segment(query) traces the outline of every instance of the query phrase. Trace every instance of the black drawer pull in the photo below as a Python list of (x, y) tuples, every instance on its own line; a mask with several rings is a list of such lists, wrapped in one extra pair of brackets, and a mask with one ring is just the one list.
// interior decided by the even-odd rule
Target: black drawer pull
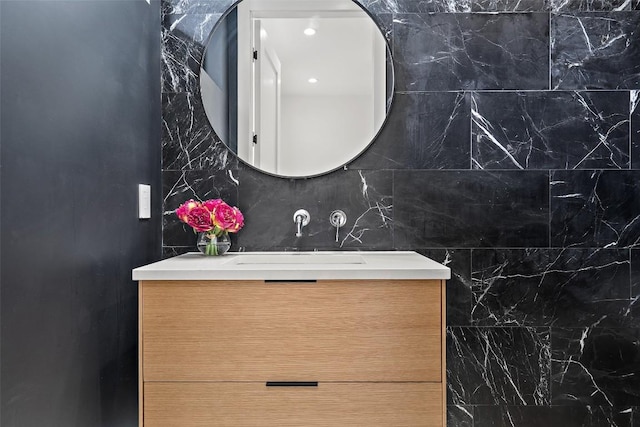
[(290, 382), (292, 381), (285, 382), (273, 381), (269, 381), (265, 383), (267, 387), (315, 387), (319, 386), (317, 381), (313, 382)]
[(315, 283), (318, 281), (316, 280), (264, 280), (265, 283)]

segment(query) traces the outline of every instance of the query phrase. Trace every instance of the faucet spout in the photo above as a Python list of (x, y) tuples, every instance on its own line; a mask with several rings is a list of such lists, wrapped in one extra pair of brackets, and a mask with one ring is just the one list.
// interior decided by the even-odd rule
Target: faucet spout
[(296, 237), (302, 237), (302, 228), (309, 224), (310, 219), (310, 215), (307, 211), (303, 209), (299, 209), (294, 213), (293, 218), (294, 222), (296, 225)]

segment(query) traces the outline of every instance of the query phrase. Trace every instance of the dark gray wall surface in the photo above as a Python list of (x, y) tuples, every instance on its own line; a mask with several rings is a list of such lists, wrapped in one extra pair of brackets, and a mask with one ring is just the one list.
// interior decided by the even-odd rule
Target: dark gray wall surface
[[(1, 79), (1, 237), (2, 417), (0, 423), (3, 427), (137, 426), (137, 287), (131, 279), (131, 268), (159, 259), (160, 253), (160, 50), (160, 4), (154, 0), (150, 6), (145, 0), (117, 1), (0, 1)], [(137, 220), (137, 183), (153, 184), (153, 220)]]

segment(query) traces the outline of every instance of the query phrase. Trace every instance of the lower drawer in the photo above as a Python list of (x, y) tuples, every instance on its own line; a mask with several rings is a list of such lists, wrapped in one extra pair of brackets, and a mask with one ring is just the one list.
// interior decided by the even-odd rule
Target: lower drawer
[(144, 384), (144, 427), (194, 427), (227, 426), (231, 427), (270, 426), (323, 426), (327, 427), (346, 426), (389, 427), (414, 426), (443, 427), (442, 383), (321, 383), (316, 387), (266, 387), (264, 383), (174, 383), (152, 382)]

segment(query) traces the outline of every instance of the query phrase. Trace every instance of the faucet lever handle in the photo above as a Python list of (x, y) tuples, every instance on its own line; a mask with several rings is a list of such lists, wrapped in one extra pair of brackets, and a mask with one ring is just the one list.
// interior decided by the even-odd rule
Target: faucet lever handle
[(335, 241), (339, 243), (339, 229), (346, 224), (346, 219), (347, 219), (346, 215), (343, 211), (339, 210), (334, 210), (330, 215), (330, 224), (336, 228), (336, 234)]

